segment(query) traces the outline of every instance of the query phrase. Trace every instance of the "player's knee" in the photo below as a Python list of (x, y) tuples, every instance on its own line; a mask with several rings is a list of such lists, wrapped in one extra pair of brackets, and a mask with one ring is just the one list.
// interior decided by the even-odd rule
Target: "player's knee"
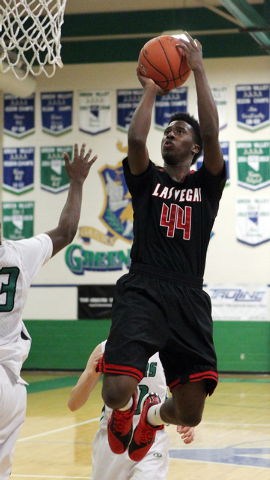
[(116, 377), (113, 380), (109, 379), (106, 381), (104, 377), (102, 392), (102, 396), (105, 404), (110, 408), (114, 409), (118, 409), (124, 407), (129, 401), (133, 393), (134, 388), (129, 386), (128, 379), (125, 383), (122, 378), (120, 382)]
[(113, 409), (118, 409), (123, 407), (128, 401), (128, 398), (126, 402), (125, 399), (121, 393), (115, 390), (111, 390), (109, 391), (105, 389), (103, 389), (102, 394), (103, 399), (106, 406)]
[(178, 422), (176, 423), (183, 425), (191, 427), (195, 427), (196, 426), (201, 422), (202, 418), (202, 417), (201, 413), (196, 411), (194, 412), (190, 411), (186, 412), (181, 411), (183, 412), (179, 412), (178, 418)]

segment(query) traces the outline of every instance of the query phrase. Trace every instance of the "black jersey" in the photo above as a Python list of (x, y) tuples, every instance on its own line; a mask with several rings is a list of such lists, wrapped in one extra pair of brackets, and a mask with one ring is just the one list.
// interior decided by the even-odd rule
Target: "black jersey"
[(196, 172), (190, 172), (180, 183), (172, 179), (163, 168), (155, 166), (151, 160), (148, 170), (139, 176), (133, 176), (129, 168), (128, 159), (124, 158), (123, 163), (124, 173), (127, 185), (132, 197), (132, 202), (134, 214), (134, 225), (133, 229), (134, 239), (131, 251), (131, 258), (132, 262), (153, 266), (168, 272), (175, 272), (185, 275), (203, 278), (207, 249), (214, 221), (218, 211), (219, 203), (226, 180), (226, 166), (220, 176), (213, 176), (204, 165)]

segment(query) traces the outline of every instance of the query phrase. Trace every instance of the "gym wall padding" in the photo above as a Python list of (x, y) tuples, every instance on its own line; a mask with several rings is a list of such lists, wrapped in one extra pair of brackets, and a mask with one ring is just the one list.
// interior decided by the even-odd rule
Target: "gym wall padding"
[[(54, 320), (24, 321), (33, 341), (29, 356), (24, 365), (24, 369), (57, 370), (81, 370), (85, 368), (88, 359), (95, 346), (108, 337), (111, 320), (86, 320), (80, 321)], [(270, 322), (227, 322), (214, 321), (214, 338), (218, 360), (218, 368), (220, 372), (270, 372)]]

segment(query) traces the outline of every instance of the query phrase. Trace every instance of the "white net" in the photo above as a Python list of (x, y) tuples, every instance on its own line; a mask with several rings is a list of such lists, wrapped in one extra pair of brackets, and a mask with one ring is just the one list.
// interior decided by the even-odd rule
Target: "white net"
[[(5, 73), (11, 68), (18, 79), (24, 80), (30, 71), (35, 77), (44, 72), (48, 78), (53, 76), (57, 66), (61, 67), (63, 66), (60, 53), (61, 49), (61, 27), (63, 23), (66, 0), (0, 0), (0, 70)], [(48, 69), (49, 66), (53, 67)]]

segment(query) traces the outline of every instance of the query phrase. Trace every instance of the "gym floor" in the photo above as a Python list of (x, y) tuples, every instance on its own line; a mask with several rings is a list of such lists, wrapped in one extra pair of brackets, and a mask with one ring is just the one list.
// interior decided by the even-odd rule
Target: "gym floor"
[[(171, 438), (170, 463), (167, 480), (192, 479), (209, 480), (248, 480), (252, 479), (269, 480), (270, 476), (270, 375), (221, 375), (219, 384), (213, 396), (207, 399), (202, 423), (196, 429), (196, 437), (194, 442), (188, 446), (184, 445), (174, 426), (167, 427)], [(77, 381), (78, 373), (62, 372), (24, 372), (22, 376), (29, 383), (27, 417), (16, 446), (11, 480), (22, 479), (40, 480), (45, 478), (50, 480), (67, 479), (91, 479), (91, 458), (93, 438), (97, 429), (102, 405), (100, 381), (85, 406), (76, 412), (70, 412), (66, 404), (72, 387)]]

